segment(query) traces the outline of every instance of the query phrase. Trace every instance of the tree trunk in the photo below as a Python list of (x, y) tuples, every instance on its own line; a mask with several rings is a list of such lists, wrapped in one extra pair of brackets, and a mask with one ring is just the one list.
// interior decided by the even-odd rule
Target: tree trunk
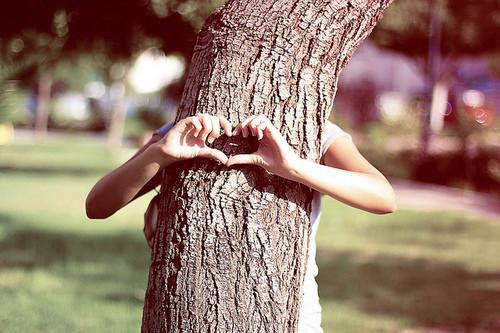
[[(158, 227), (155, 237), (143, 315), (142, 332), (296, 332), (297, 328), (307, 253), (312, 191), (307, 187), (271, 174), (258, 167), (248, 165), (230, 168), (211, 160), (197, 158), (173, 164), (165, 169), (161, 190)], [(176, 121), (197, 113), (224, 114), (234, 125), (253, 114), (265, 114), (274, 123), (297, 153), (310, 160), (319, 161), (320, 144), (325, 121), (328, 117), (336, 90), (339, 73), (361, 41), (369, 34), (391, 0), (342, 1), (296, 0), (230, 0), (208, 17), (199, 33)], [(229, 155), (255, 150), (258, 144), (256, 140), (222, 136), (212, 144)]]
[(432, 106), (435, 102), (434, 100), (435, 96), (434, 91), (440, 75), (441, 55), (442, 31), (442, 17), (441, 19), (443, 3), (443, 1), (435, 0), (429, 8), (431, 19), (429, 29), (429, 46), (426, 83), (428, 104), (427, 108), (421, 115), (421, 128), (418, 152), (418, 159), (422, 160), (426, 158), (429, 152), (429, 148), (432, 134), (433, 134), (431, 127), (431, 112)]
[(53, 65), (48, 65), (42, 68), (41, 73), (38, 81), (37, 102), (36, 114), (34, 127), (35, 131), (35, 137), (36, 141), (41, 142), (45, 139), (47, 135), (47, 131), (49, 115), (49, 105), (51, 98), (51, 94), (53, 75)]
[(119, 79), (114, 81), (111, 87), (112, 92), (112, 98), (113, 104), (111, 118), (110, 118), (107, 142), (108, 148), (115, 151), (119, 149), (122, 145), (126, 114), (127, 109), (126, 100), (126, 86), (123, 77)]

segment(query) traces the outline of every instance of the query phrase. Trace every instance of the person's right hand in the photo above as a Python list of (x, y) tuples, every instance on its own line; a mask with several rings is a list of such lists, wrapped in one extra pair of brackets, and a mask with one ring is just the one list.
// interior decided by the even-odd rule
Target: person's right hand
[(215, 116), (205, 113), (179, 120), (167, 133), (164, 137), (154, 144), (158, 149), (160, 153), (160, 164), (164, 165), (183, 160), (198, 157), (212, 158), (219, 161), (224, 164), (227, 162), (228, 158), (222, 151), (206, 146), (206, 142), (211, 143), (216, 139), (222, 135), (221, 130), (228, 136), (232, 136), (232, 128), (231, 124), (224, 116), (220, 115)]

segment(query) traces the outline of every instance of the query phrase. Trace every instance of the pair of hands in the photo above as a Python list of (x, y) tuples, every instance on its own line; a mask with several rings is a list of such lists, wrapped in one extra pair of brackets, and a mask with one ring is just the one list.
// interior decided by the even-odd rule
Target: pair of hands
[[(174, 125), (162, 139), (154, 144), (159, 148), (161, 165), (165, 166), (170, 163), (197, 157), (212, 158), (229, 167), (238, 164), (248, 164), (257, 165), (272, 173), (286, 177), (299, 158), (281, 134), (265, 115), (252, 115), (233, 128), (230, 122), (222, 115), (211, 115), (205, 113), (183, 119)], [(224, 135), (229, 136), (241, 135), (245, 138), (255, 135), (259, 141), (259, 147), (256, 152), (249, 154), (240, 154), (228, 157), (221, 151), (207, 146), (207, 142), (212, 144), (219, 136)]]

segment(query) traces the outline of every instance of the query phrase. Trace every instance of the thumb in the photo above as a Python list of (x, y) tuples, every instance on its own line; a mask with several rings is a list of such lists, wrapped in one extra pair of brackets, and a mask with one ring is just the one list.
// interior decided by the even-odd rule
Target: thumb
[(221, 151), (217, 149), (206, 147), (201, 149), (198, 155), (200, 157), (204, 157), (209, 158), (220, 161), (222, 164), (226, 164), (228, 160), (228, 157)]
[(226, 166), (230, 167), (230, 166), (238, 164), (249, 164), (260, 165), (260, 157), (254, 154), (236, 154), (238, 155), (234, 155), (229, 158), (226, 164)]

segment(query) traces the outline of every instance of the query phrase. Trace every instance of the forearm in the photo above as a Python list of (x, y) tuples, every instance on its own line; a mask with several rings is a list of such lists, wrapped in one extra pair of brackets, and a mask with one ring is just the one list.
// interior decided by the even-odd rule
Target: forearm
[(141, 189), (164, 167), (169, 163), (164, 160), (160, 162), (157, 157), (156, 146), (151, 145), (141, 153), (128, 161), (99, 180), (94, 186), (87, 196), (86, 205), (87, 217), (94, 219), (101, 219), (109, 217), (132, 200)]
[(353, 207), (377, 214), (391, 213), (395, 210), (395, 201), (393, 189), (389, 183), (384, 177), (370, 174), (345, 170), (327, 166), (309, 161), (304, 159), (299, 159), (286, 174), (285, 177), (303, 184)]

